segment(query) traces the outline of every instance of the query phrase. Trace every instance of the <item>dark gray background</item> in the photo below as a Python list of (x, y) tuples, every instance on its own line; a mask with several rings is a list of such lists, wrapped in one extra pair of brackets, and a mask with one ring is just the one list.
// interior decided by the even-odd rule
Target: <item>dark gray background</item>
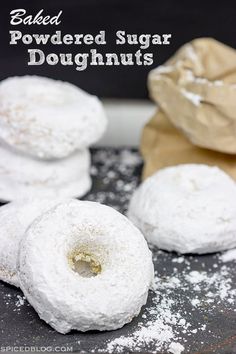
[[(104, 66), (92, 66), (81, 72), (76, 71), (74, 66), (50, 66), (46, 65), (29, 67), (27, 63), (28, 59), (27, 45), (9, 46), (9, 40), (10, 18), (9, 11), (16, 8), (25, 8), (29, 14), (36, 14), (42, 7), (49, 15), (54, 15), (63, 9), (62, 22), (60, 26), (17, 26), (13, 27), (27, 33), (48, 33), (53, 32), (57, 29), (61, 29), (65, 33), (90, 33), (95, 34), (100, 30), (106, 30), (107, 46), (97, 46), (99, 52), (136, 52), (138, 47), (133, 46), (118, 48), (115, 44), (115, 34), (117, 30), (124, 30), (128, 33), (173, 33), (172, 44), (169, 46), (153, 46), (146, 51), (154, 51), (154, 67), (162, 63), (184, 43), (194, 38), (204, 36), (211, 36), (236, 48), (236, 28), (235, 24), (236, 12), (236, 6), (234, 0), (214, 1), (166, 0), (162, 1), (154, 0), (64, 0), (52, 1), (48, 0), (34, 1), (1, 0), (0, 25), (0, 80), (13, 75), (36, 74), (69, 81), (76, 84), (90, 92), (105, 97), (119, 97), (142, 98), (147, 97), (146, 78), (151, 66), (114, 66), (110, 67)], [(42, 48), (46, 53), (57, 52), (87, 52), (91, 46), (70, 46), (60, 47), (50, 45)]]

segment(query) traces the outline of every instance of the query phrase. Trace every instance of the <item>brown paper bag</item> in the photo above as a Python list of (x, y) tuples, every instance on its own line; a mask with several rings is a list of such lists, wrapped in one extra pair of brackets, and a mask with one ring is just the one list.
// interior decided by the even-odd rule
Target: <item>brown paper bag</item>
[(236, 156), (227, 154), (205, 149), (192, 145), (186, 137), (177, 130), (174, 126), (167, 118), (163, 112), (159, 111), (156, 114), (148, 123), (144, 128), (141, 141), (141, 150), (145, 163), (143, 171), (143, 179), (151, 175), (156, 171), (164, 167), (186, 163), (199, 163), (211, 165), (217, 165), (236, 180)]
[[(236, 154), (236, 51), (233, 49), (213, 39), (207, 38), (197, 39), (185, 45), (169, 60), (165, 64), (150, 72), (149, 77), (148, 84), (151, 96), (172, 123), (195, 145), (218, 151)], [(199, 155), (200, 151), (198, 151), (194, 158), (195, 160)], [(213, 158), (213, 154), (208, 153), (208, 157)], [(190, 152), (188, 146), (188, 155)]]

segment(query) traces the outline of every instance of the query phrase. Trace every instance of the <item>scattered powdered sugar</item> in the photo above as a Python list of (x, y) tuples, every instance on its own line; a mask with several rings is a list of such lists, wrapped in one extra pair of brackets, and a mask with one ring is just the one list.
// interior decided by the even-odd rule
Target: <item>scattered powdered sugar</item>
[(163, 324), (163, 322), (161, 319), (157, 319), (155, 322), (151, 322), (145, 327), (141, 327), (132, 334), (132, 336), (128, 337), (123, 336), (115, 339), (107, 345), (107, 349), (109, 353), (122, 352), (124, 351), (124, 348), (128, 348), (130, 350), (134, 350), (136, 351), (143, 348), (146, 343), (155, 343), (156, 351), (162, 348), (163, 343), (170, 343), (170, 341), (173, 337), (173, 333), (171, 327), (171, 326)]
[[(216, 273), (210, 274), (206, 272), (192, 271), (185, 277), (192, 285), (193, 283), (193, 288), (196, 292), (204, 290), (207, 298), (219, 298), (226, 301), (230, 302), (230, 303), (236, 299), (236, 289), (232, 289), (232, 280), (229, 274), (228, 268), (226, 266), (222, 266), (220, 270)], [(217, 293), (212, 293), (211, 288), (217, 289)]]
[(129, 150), (122, 150), (120, 154), (120, 163), (130, 167), (140, 164), (142, 161), (142, 160), (139, 154), (133, 152)]
[[(232, 266), (220, 265), (216, 262), (214, 267), (205, 270), (206, 264), (197, 258), (190, 256), (176, 256), (153, 248), (153, 258), (155, 265), (155, 276), (153, 288), (151, 292), (151, 303), (148, 303), (140, 317), (141, 317), (133, 330), (112, 340), (107, 342), (105, 347), (96, 351), (104, 354), (104, 352), (113, 353), (142, 352), (145, 350), (149, 353), (154, 353), (163, 352), (175, 354), (179, 354), (189, 350), (188, 341), (191, 336), (196, 335), (201, 336), (204, 331), (211, 332), (208, 328), (209, 323), (207, 319), (210, 314), (217, 310), (220, 304), (229, 309), (236, 300), (236, 290), (232, 281), (232, 274), (233, 270)], [(173, 268), (171, 275), (163, 275), (166, 270), (163, 264), (163, 259), (158, 265), (157, 261), (161, 257), (172, 259), (172, 263), (177, 265), (180, 268)], [(193, 264), (197, 264), (201, 269), (190, 270)], [(214, 258), (220, 262), (220, 256), (216, 255)], [(204, 333), (203, 335), (202, 343), (204, 344)]]
[(181, 343), (176, 343), (174, 342), (170, 344), (169, 348), (169, 352), (173, 354), (178, 354), (182, 353), (182, 352), (184, 349), (183, 345), (179, 344)]
[(6, 306), (8, 307), (9, 303), (10, 304), (12, 296), (12, 294), (8, 293), (7, 293), (3, 295), (3, 300)]
[(6, 293), (5, 295), (4, 293), (3, 300), (4, 302), (6, 307), (13, 310), (13, 312), (17, 312), (19, 314), (21, 310), (22, 307), (26, 305), (26, 306), (30, 306), (25, 297), (22, 293), (22, 295), (15, 293), (17, 294)]
[(191, 301), (192, 306), (198, 306), (200, 304), (200, 300), (197, 298), (193, 299)]
[(236, 261), (236, 249), (231, 249), (233, 250), (229, 250), (221, 254), (220, 259), (223, 262)]
[(26, 300), (25, 296), (17, 295), (17, 299), (16, 304), (15, 302), (16, 307), (20, 307), (24, 305), (25, 303), (25, 298)]
[(176, 257), (172, 259), (173, 264), (174, 262), (179, 263), (183, 263), (184, 261), (184, 257)]
[(186, 277), (189, 282), (193, 284), (198, 284), (198, 283), (203, 281), (206, 280), (206, 276), (205, 273), (196, 271), (191, 271)]
[(92, 161), (91, 174), (93, 178), (93, 187), (90, 193), (84, 197), (84, 199), (104, 203), (123, 213), (126, 212), (128, 203), (132, 194), (137, 187), (140, 177), (139, 178), (140, 172), (136, 173), (137, 169), (141, 171), (142, 160), (138, 152), (128, 149), (116, 150), (100, 149), (92, 153)]
[(139, 323), (136, 330), (129, 336), (121, 336), (108, 343), (106, 350), (110, 353), (125, 353), (128, 348), (129, 352), (133, 350), (140, 351), (144, 350), (146, 346), (154, 347), (156, 350), (150, 349), (150, 353), (155, 352), (164, 348), (167, 350), (169, 345), (180, 344), (175, 342), (175, 334), (173, 330), (172, 325), (179, 327), (187, 327), (186, 321), (181, 318), (179, 314), (173, 314), (171, 311), (171, 307), (173, 303), (172, 299), (169, 300), (164, 298), (159, 301), (159, 292), (157, 292), (153, 300), (153, 305), (142, 315), (146, 320), (147, 316), (149, 319), (144, 326), (142, 322)]

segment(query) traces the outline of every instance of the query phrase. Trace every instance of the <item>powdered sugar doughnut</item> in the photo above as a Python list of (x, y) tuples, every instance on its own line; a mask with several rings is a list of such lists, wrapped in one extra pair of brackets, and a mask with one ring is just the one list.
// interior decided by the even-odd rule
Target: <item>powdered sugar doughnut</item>
[(0, 199), (6, 201), (10, 201), (15, 199), (26, 198), (30, 196), (47, 197), (79, 197), (85, 194), (91, 187), (91, 179), (89, 175), (90, 161), (90, 155), (87, 150), (79, 151), (69, 157), (59, 160), (45, 161), (28, 157), (22, 154), (18, 154), (7, 149), (0, 145)]
[(28, 300), (38, 313), (40, 317), (61, 333), (66, 333), (73, 329), (82, 331), (95, 330), (113, 330), (121, 327), (139, 313), (141, 308), (146, 302), (149, 288), (153, 278), (153, 267), (151, 253), (143, 236), (140, 232), (127, 218), (111, 208), (94, 202), (73, 200), (58, 205), (35, 220), (28, 229), (21, 243), (18, 266), (20, 286)]
[(180, 253), (206, 253), (220, 251), (236, 247), (236, 186), (234, 181), (220, 169), (216, 167), (211, 167), (206, 165), (188, 164), (171, 167), (161, 170), (143, 182), (140, 187), (136, 190), (131, 200), (129, 207), (128, 216), (142, 231), (147, 240), (156, 245), (160, 248), (171, 251), (176, 251)]
[(45, 159), (58, 158), (62, 158), (67, 156), (76, 150), (86, 148), (96, 141), (101, 137), (105, 130), (107, 122), (102, 105), (97, 97), (90, 95), (72, 84), (47, 78), (35, 76), (24, 76), (22, 77), (12, 77), (2, 81), (0, 84), (0, 138), (9, 145), (28, 154)]
[(0, 279), (18, 287), (19, 285), (16, 267), (20, 240), (21, 240), (27, 228), (35, 218), (59, 203), (62, 200), (42, 199), (31, 199), (29, 200), (19, 200), (5, 205), (0, 208), (0, 245), (1, 243), (0, 252)]

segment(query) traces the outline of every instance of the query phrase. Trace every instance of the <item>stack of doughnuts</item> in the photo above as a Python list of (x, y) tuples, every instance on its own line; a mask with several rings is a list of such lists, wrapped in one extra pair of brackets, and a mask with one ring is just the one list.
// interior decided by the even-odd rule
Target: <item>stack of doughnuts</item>
[(147, 300), (148, 293), (153, 281), (154, 272), (151, 253), (142, 234), (127, 218), (108, 206), (93, 202), (76, 200), (71, 197), (80, 197), (88, 191), (91, 185), (90, 171), (90, 156), (88, 147), (99, 139), (105, 130), (107, 122), (102, 105), (98, 99), (68, 83), (35, 76), (8, 78), (0, 83), (0, 200), (12, 201), (0, 208), (0, 279), (20, 288), (40, 317), (60, 333), (67, 333), (73, 329), (82, 331), (95, 330), (113, 330), (121, 327), (136, 317)]
[(91, 187), (91, 181), (89, 173), (90, 167), (90, 156), (88, 147), (99, 139), (106, 129), (107, 121), (102, 105), (98, 98), (90, 95), (72, 84), (47, 78), (35, 76), (25, 76), (21, 77), (12, 77), (2, 81), (0, 85), (0, 200), (9, 201), (30, 196), (51, 197), (79, 197), (85, 194)]

